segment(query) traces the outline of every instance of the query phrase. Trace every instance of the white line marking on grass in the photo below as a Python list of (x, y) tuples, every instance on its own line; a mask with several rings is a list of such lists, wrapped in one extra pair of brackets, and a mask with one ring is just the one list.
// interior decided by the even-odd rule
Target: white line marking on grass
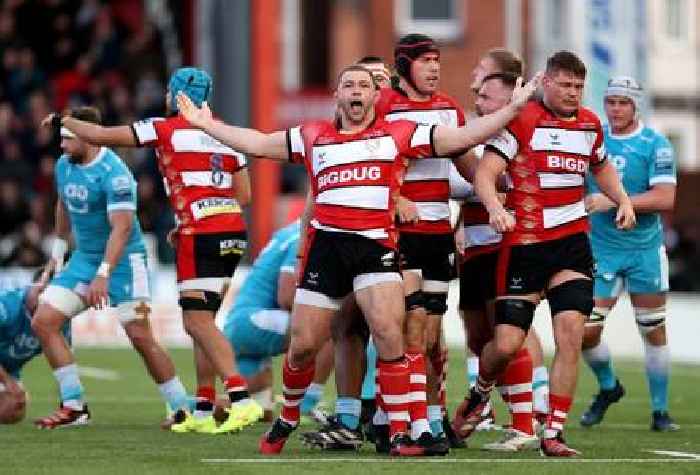
[(660, 455), (666, 455), (672, 457), (687, 458), (700, 461), (700, 454), (681, 452), (675, 451), (653, 450), (649, 450), (648, 452)]
[[(643, 429), (646, 431), (649, 431), (649, 424), (620, 423), (605, 423), (600, 426), (601, 428), (620, 429), (628, 430)], [(700, 429), (700, 424), (685, 424), (685, 423), (681, 425), (683, 429)], [(589, 429), (584, 428), (583, 431), (588, 431)]]
[(81, 376), (83, 376), (95, 379), (113, 381), (120, 380), (121, 378), (120, 374), (116, 371), (94, 367), (86, 366), (78, 366), (78, 371)]
[(700, 458), (696, 459), (683, 458), (667, 459), (639, 459), (631, 458), (609, 459), (563, 459), (551, 458), (529, 459), (500, 459), (490, 458), (486, 459), (446, 458), (364, 458), (358, 457), (356, 458), (311, 458), (307, 459), (281, 458), (226, 459), (201, 459), (201, 463), (216, 464), (239, 463), (262, 464), (289, 463), (302, 464), (347, 462), (352, 463), (418, 463), (431, 464), (435, 463), (464, 464), (511, 463), (519, 464), (524, 463), (536, 464), (545, 463), (598, 463), (602, 464), (619, 463), (695, 463), (700, 462)]

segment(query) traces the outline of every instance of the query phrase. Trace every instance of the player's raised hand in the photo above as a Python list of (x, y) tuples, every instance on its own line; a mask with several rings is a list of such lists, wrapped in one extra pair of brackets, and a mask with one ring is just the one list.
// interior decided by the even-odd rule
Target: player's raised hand
[(176, 98), (179, 112), (186, 120), (196, 127), (201, 128), (205, 128), (208, 123), (212, 120), (212, 114), (206, 102), (203, 102), (201, 108), (196, 106), (186, 94), (179, 92)]
[(505, 209), (502, 206), (497, 209), (489, 212), (489, 223), (492, 228), (498, 232), (502, 233), (512, 231), (515, 227), (515, 219), (513, 215)]
[(543, 74), (540, 70), (528, 83), (523, 84), (523, 77), (517, 77), (516, 84), (511, 97), (511, 103), (518, 109), (523, 107), (527, 103), (538, 88), (541, 82)]
[(616, 225), (618, 229), (624, 230), (628, 230), (633, 228), (636, 224), (636, 217), (632, 202), (629, 198), (627, 198), (619, 204), (615, 220)]

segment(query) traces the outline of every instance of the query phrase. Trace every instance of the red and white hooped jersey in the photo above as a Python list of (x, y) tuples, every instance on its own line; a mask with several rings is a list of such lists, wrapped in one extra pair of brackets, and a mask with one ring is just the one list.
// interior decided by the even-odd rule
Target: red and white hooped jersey
[[(462, 233), (464, 247), (461, 251), (463, 259), (467, 260), (478, 255), (498, 250), (502, 239), (502, 234), (494, 230), (489, 224), (489, 215), (483, 204), (474, 191), (473, 185), (465, 180), (459, 173), (453, 165), (450, 174), (451, 197), (461, 203), (461, 223), (457, 232)], [(484, 145), (479, 145), (471, 149), (479, 160), (483, 154)]]
[(202, 131), (194, 128), (180, 115), (168, 118), (155, 118), (135, 122), (132, 126), (138, 145), (155, 147), (158, 160), (158, 166), (164, 181), (166, 192), (176, 216), (179, 232), (186, 234), (196, 234), (244, 231), (246, 227), (241, 208), (234, 196), (233, 175), (246, 166), (246, 160), (244, 155), (226, 146)]
[[(398, 223), (399, 232), (439, 234), (451, 232), (449, 204), (449, 178), (450, 160), (446, 158), (435, 158), (431, 160), (415, 161), (409, 164), (400, 193), (400, 195), (416, 203), (419, 219), (416, 223)], [(389, 122), (403, 119), (430, 125), (443, 125), (453, 127), (463, 126), (466, 122), (463, 110), (454, 99), (440, 92), (436, 93), (427, 101), (413, 101), (401, 92), (394, 89), (383, 89), (376, 107), (377, 114)]]
[(526, 244), (562, 238), (576, 233), (588, 231), (589, 225), (584, 204), (584, 179), (589, 167), (601, 164), (606, 158), (600, 121), (592, 111), (581, 107), (572, 121), (558, 118), (540, 101), (531, 101), (523, 109), (502, 131), (487, 142), (486, 150), (495, 152), (506, 160), (513, 188), (507, 195), (506, 208), (514, 210), (516, 221), (515, 230), (504, 235), (504, 242), (510, 244)]
[(290, 162), (304, 164), (311, 180), (312, 191), (315, 201), (311, 223), (314, 228), (328, 231), (358, 234), (378, 241), (383, 245), (395, 249), (397, 244), (397, 235), (395, 223), (395, 202), (409, 159), (433, 157), (434, 153), (432, 142), (433, 127), (404, 120), (388, 122), (378, 118), (364, 131), (354, 134), (341, 134), (332, 121), (313, 122), (289, 129), (287, 133)]

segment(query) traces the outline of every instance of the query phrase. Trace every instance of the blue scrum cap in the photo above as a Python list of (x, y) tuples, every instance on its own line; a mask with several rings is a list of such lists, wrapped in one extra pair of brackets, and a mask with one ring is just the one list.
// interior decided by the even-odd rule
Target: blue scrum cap
[(177, 70), (172, 74), (169, 83), (169, 88), (171, 95), (171, 110), (177, 110), (176, 96), (181, 91), (185, 94), (199, 107), (209, 98), (212, 88), (212, 80), (208, 73), (201, 69), (190, 67), (185, 67)]

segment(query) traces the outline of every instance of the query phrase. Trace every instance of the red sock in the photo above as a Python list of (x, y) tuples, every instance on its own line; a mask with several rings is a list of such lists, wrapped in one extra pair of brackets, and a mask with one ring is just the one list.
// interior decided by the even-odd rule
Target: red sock
[(387, 362), (380, 359), (377, 360), (379, 386), (380, 388), (383, 406), (389, 420), (391, 438), (398, 432), (407, 432), (409, 419), (408, 407), (409, 396), (410, 378), (409, 365), (405, 357), (396, 360)]
[(419, 433), (429, 429), (427, 414), (427, 387), (426, 364), (424, 353), (419, 352), (409, 351), (406, 355), (410, 372), (409, 413), (413, 428), (413, 430)]
[(242, 400), (249, 398), (246, 381), (239, 373), (234, 375), (230, 376), (224, 380), (224, 384), (226, 392), (229, 396), (231, 403), (235, 403)]
[(195, 410), (206, 411), (212, 411), (215, 402), (216, 396), (216, 392), (214, 386), (198, 386), (196, 393), (196, 403)]
[(448, 350), (445, 348), (441, 348), (439, 352), (433, 356), (432, 361), (431, 361), (437, 378), (440, 384), (438, 396), (442, 411), (444, 416), (446, 408), (446, 381), (448, 370)]
[(284, 399), (283, 406), (280, 417), (286, 422), (295, 426), (298, 424), (300, 417), (300, 409), (299, 407), (307, 388), (314, 378), (315, 366), (313, 359), (306, 367), (300, 368), (293, 368), (290, 366), (286, 355), (285, 355), (282, 368), (283, 394)]
[(556, 437), (558, 433), (562, 431), (572, 404), (572, 397), (560, 395), (550, 394), (549, 401), (550, 412), (547, 418), (547, 421), (545, 433), (545, 438), (551, 438)]
[(532, 384), (532, 371), (533, 367), (531, 357), (527, 349), (522, 348), (510, 362), (506, 368), (503, 375), (504, 382), (507, 387), (508, 397), (508, 406), (511, 413), (513, 428), (529, 435), (533, 435), (533, 407)]

